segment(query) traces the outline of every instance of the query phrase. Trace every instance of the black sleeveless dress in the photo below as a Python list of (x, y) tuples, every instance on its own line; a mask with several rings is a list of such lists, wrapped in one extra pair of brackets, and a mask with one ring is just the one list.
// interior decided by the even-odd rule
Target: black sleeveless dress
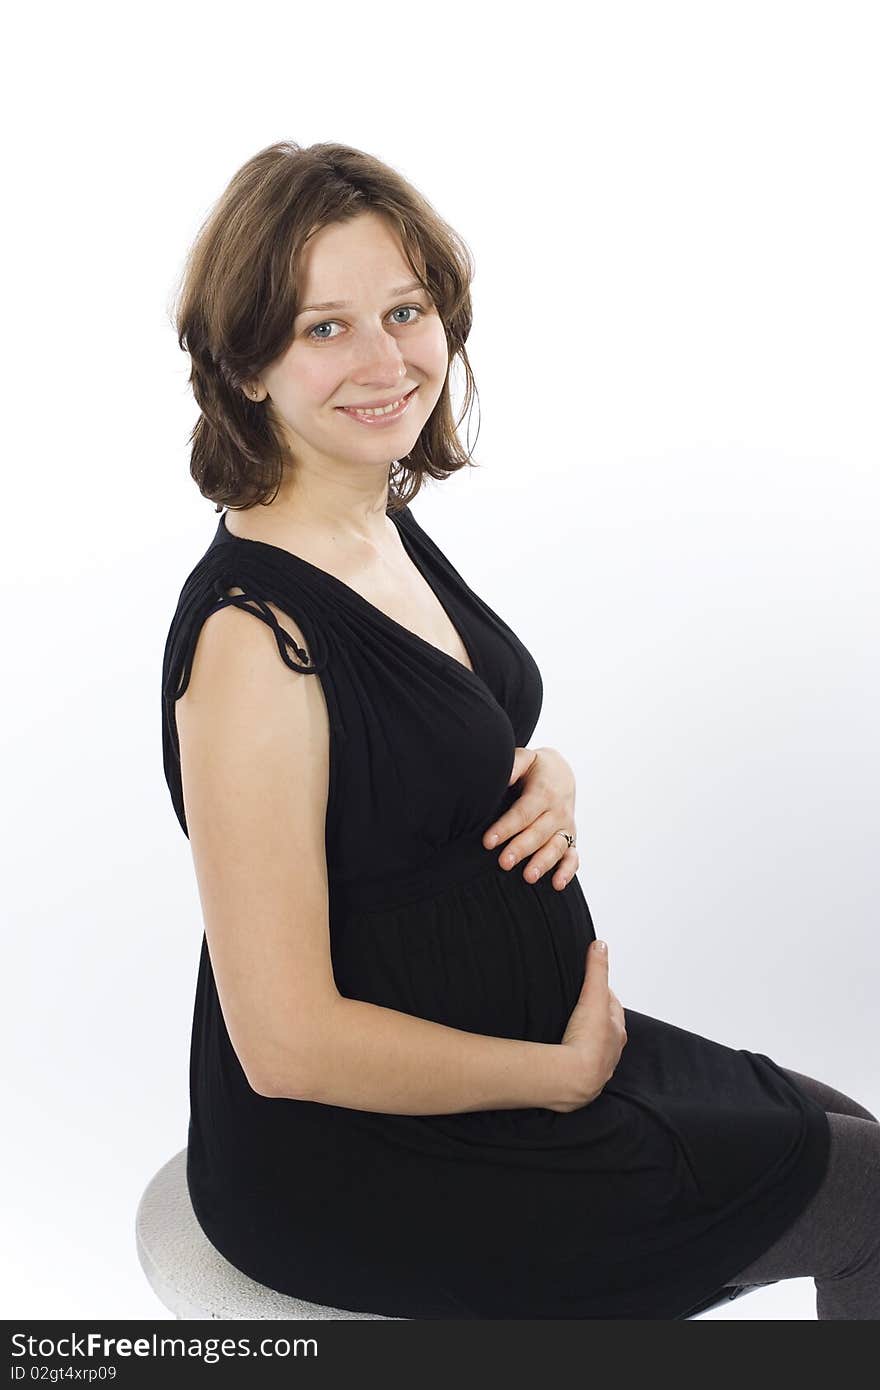
[[(541, 1108), (408, 1116), (259, 1096), (250, 1088), (228, 1036), (203, 933), (192, 1029), (187, 1179), (195, 1214), (208, 1239), (235, 1267), (275, 1290), (336, 1308), (406, 1318), (684, 1318), (707, 1306), (791, 1224), (817, 1189), (827, 1168), (830, 1138), (826, 1113), (763, 1054), (734, 1049), (625, 1007), (628, 1040), (614, 1074), (595, 1101), (565, 1115)], [(518, 637), (469, 587), (407, 508), (392, 517), (408, 554), (438, 596), (462, 638), (474, 671), (385, 615), (345, 583), (282, 548), (233, 536), (220, 518), (213, 540), (185, 581), (168, 634), (162, 672), (164, 770), (177, 817), (186, 834), (174, 701), (186, 689), (200, 627), (215, 609), (232, 601), (272, 627), (280, 657), (292, 670), (321, 679), (330, 721), (330, 777), (325, 838), (329, 883), (332, 962), (339, 993), (472, 1032), (558, 1044), (581, 989), (593, 924), (577, 875), (559, 892), (546, 873), (535, 885), (498, 866), (501, 845), (486, 851), (481, 835), (520, 792), (508, 784), (516, 746), (527, 746), (541, 711), (542, 683), (538, 667)], [(291, 614), (308, 644), (304, 653), (265, 603)]]

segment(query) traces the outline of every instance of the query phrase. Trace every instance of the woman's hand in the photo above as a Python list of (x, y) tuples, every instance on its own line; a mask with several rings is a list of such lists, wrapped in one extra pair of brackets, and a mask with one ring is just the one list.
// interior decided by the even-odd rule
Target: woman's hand
[(560, 1045), (560, 1058), (566, 1065), (565, 1084), (569, 1089), (567, 1098), (546, 1107), (561, 1113), (567, 1113), (595, 1100), (615, 1072), (627, 1040), (625, 1011), (616, 995), (610, 988), (607, 946), (603, 951), (594, 939), (589, 946), (586, 955), (585, 975), (580, 994), (572, 1013)]
[(523, 875), (528, 882), (535, 882), (555, 864), (558, 868), (551, 882), (560, 891), (571, 879), (580, 864), (577, 848), (569, 846), (559, 831), (563, 830), (574, 836), (575, 780), (571, 767), (555, 749), (516, 748), (509, 786), (523, 777), (523, 788), (518, 799), (484, 834), (483, 843), (488, 850), (500, 842), (510, 840), (498, 860), (502, 868), (509, 869), (526, 857), (531, 856)]

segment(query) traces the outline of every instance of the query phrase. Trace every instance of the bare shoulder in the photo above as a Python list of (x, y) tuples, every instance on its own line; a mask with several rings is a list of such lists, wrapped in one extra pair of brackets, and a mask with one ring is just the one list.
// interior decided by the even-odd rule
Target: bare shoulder
[[(177, 702), (178, 725), (187, 719), (189, 710), (208, 705), (219, 714), (228, 714), (232, 705), (245, 717), (261, 712), (266, 716), (272, 714), (265, 701), (273, 697), (281, 702), (274, 711), (281, 716), (292, 706), (308, 713), (311, 731), (318, 732), (322, 726), (328, 733), (326, 704), (320, 680), (294, 671), (280, 659), (275, 634), (254, 609), (229, 604), (217, 609), (204, 620), (195, 645), (187, 689)], [(261, 602), (272, 613), (278, 626), (291, 637), (303, 655), (298, 659), (308, 664), (312, 658), (302, 628), (290, 614), (274, 603), (261, 598)], [(230, 585), (225, 591), (231, 595), (241, 595), (245, 592), (240, 586)]]
[[(271, 626), (250, 610), (227, 604), (205, 618), (194, 653), (188, 686), (177, 703), (183, 797), (211, 961), (231, 1041), (254, 1091), (306, 1097), (329, 1005), (337, 997), (330, 956), (325, 824), (329, 777), (328, 716), (320, 679), (292, 671), (281, 658)], [(301, 647), (306, 648), (304, 634), (289, 614), (271, 603), (272, 614)]]

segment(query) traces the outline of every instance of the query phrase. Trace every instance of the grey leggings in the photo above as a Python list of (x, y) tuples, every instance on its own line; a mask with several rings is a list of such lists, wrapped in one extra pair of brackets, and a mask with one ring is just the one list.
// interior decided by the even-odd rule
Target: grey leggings
[(742, 1287), (773, 1283), (784, 1279), (812, 1276), (815, 1280), (817, 1319), (880, 1320), (880, 1124), (875, 1116), (849, 1097), (825, 1083), (786, 1068), (780, 1068), (823, 1107), (829, 1115), (831, 1143), (828, 1169), (822, 1184), (792, 1225), (756, 1260), (727, 1282)]

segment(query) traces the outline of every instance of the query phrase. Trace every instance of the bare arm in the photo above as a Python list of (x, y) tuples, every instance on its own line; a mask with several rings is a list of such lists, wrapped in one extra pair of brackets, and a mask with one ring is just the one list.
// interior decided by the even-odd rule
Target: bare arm
[(364, 1001), (339, 997), (326, 1019), (326, 1040), (316, 1057), (313, 1077), (307, 1089), (293, 1089), (281, 1076), (269, 1093), (275, 1096), (306, 1099), (362, 1110), (399, 1114), (436, 1114), (489, 1109), (510, 1109), (584, 1103), (560, 1046), (475, 1034)]
[[(268, 1097), (301, 1099), (383, 1113), (426, 1114), (575, 1103), (576, 1095), (563, 1047), (470, 1033), (338, 994), (332, 969), (324, 830), (329, 777), (329, 733), (326, 704), (318, 677), (293, 673), (279, 658), (274, 636), (263, 622), (233, 605), (208, 617), (199, 636), (188, 687), (176, 707), (185, 808), (211, 960), (229, 1036), (252, 1090)], [(281, 625), (305, 648), (305, 638), (288, 614), (270, 604)]]

